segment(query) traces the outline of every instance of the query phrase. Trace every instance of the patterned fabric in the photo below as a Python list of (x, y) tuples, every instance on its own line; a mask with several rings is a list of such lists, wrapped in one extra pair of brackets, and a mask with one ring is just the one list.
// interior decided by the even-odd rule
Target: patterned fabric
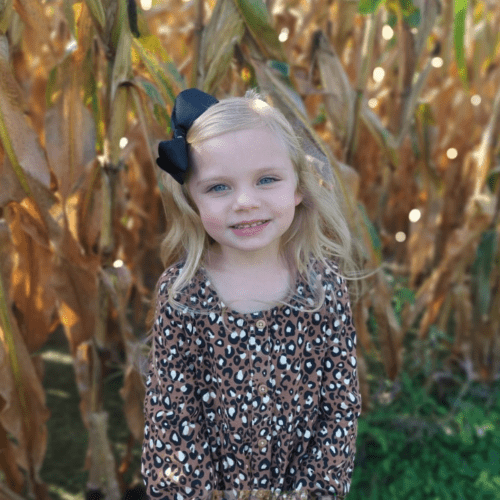
[(289, 301), (294, 307), (280, 305), (268, 310), (251, 313), (240, 313), (227, 308), (202, 269), (176, 299), (188, 307), (213, 311), (207, 315), (179, 311), (167, 304), (167, 289), (183, 268), (181, 262), (166, 270), (161, 276), (145, 402), (145, 432), (142, 457), (142, 473), (149, 498), (174, 499), (290, 499), (343, 498), (349, 493), (356, 448), (357, 423), (361, 410), (356, 358), (356, 334), (352, 319), (347, 288), (344, 279), (315, 263), (314, 270), (320, 274), (326, 297), (322, 308), (315, 313), (301, 312), (303, 300), (313, 299), (313, 292), (299, 277), (296, 282), (296, 295)]

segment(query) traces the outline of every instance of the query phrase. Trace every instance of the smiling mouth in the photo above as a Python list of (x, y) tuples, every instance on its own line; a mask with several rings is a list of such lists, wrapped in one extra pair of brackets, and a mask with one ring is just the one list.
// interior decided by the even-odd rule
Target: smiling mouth
[(263, 220), (250, 224), (240, 224), (232, 226), (230, 227), (237, 229), (247, 228), (262, 225), (270, 221), (271, 220)]

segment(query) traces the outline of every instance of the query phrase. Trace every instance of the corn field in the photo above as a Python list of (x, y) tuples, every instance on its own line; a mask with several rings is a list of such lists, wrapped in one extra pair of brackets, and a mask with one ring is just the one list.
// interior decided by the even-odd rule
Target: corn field
[(134, 361), (142, 337), (155, 283), (163, 270), (158, 247), (168, 222), (162, 206), (162, 190), (155, 161), (158, 142), (168, 137), (174, 96), (187, 87), (197, 87), (221, 99), (256, 86), (284, 113), (300, 136), (307, 154), (327, 182), (338, 182), (346, 196), (351, 227), (363, 243), (364, 268), (376, 270), (353, 308), (358, 337), (359, 371), (364, 409), (370, 410), (367, 355), (377, 358), (392, 381), (400, 374), (405, 338), (412, 331), (422, 340), (438, 332), (447, 333), (447, 363), (462, 367), (470, 380), (494, 381), (500, 374), (500, 4), (495, 0), (207, 0), (0, 0), (0, 498), (50, 498), (39, 474), (46, 454), (48, 410), (43, 386), (44, 362), (37, 352), (61, 325), (70, 347), (80, 400), (80, 412), (89, 436), (87, 458), (89, 487), (101, 489), (109, 500), (123, 496), (123, 469), (116, 465), (107, 435), (107, 413), (103, 410), (102, 373), (107, 358), (120, 358), (125, 381), (120, 392), (128, 427), (135, 440), (142, 443), (144, 387)]

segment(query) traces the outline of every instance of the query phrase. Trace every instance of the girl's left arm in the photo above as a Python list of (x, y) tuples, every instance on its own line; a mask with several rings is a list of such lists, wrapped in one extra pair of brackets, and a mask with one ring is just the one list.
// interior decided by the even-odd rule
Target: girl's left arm
[(357, 370), (356, 343), (356, 332), (353, 324), (347, 288), (344, 280), (339, 278), (337, 290), (342, 290), (342, 299), (337, 299), (332, 320), (332, 337), (323, 359), (323, 373), (318, 415), (315, 425), (313, 443), (307, 448), (311, 451), (298, 458), (298, 469), (296, 474), (295, 489), (302, 488), (314, 492), (318, 498), (331, 496), (335, 500), (343, 499), (349, 492), (355, 460), (358, 421), (361, 411), (361, 400)]
[(194, 328), (191, 319), (173, 308), (167, 303), (166, 284), (162, 284), (157, 301), (157, 310), (150, 363), (149, 375), (146, 382), (146, 392), (144, 404), (145, 428), (142, 457), (142, 473), (148, 498), (163, 500), (198, 500), (211, 498), (212, 491), (217, 487), (217, 476), (206, 432), (206, 423), (203, 414), (199, 380), (196, 376), (196, 344), (193, 338)]

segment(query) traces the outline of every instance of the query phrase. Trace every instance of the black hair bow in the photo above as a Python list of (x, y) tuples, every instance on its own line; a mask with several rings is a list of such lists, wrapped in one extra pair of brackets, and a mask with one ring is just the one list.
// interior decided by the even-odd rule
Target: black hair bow
[(189, 164), (188, 151), (188, 145), (186, 141), (186, 135), (193, 122), (211, 106), (219, 102), (216, 98), (206, 93), (195, 88), (190, 88), (179, 93), (175, 101), (171, 117), (171, 123), (174, 130), (174, 138), (167, 141), (161, 141), (158, 148), (159, 156), (156, 161), (158, 166), (171, 175), (178, 183), (183, 184)]

